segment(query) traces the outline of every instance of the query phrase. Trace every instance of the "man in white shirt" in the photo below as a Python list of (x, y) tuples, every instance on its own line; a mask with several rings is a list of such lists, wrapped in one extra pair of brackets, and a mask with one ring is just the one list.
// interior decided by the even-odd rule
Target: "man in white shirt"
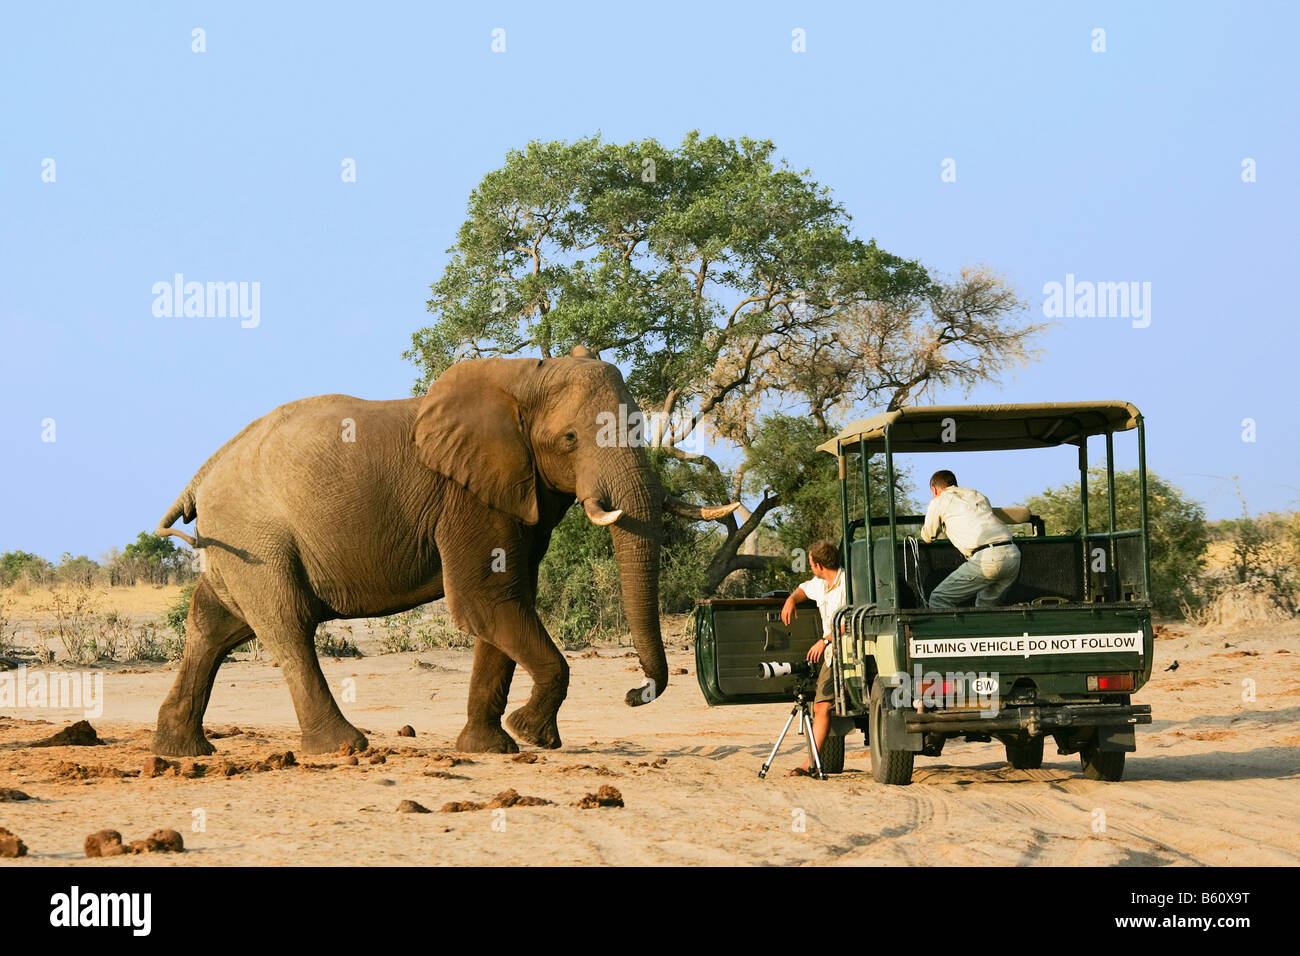
[[(824, 634), (813, 645), (805, 655), (810, 663), (821, 662), (813, 708), (813, 739), (819, 755), (829, 732), (831, 709), (834, 700), (830, 653), (833, 643), (831, 629), (835, 615), (846, 603), (846, 590), (839, 548), (826, 541), (818, 541), (809, 546), (808, 555), (814, 578), (800, 585), (786, 600), (781, 613), (781, 620), (788, 626), (797, 613), (796, 604), (810, 599), (816, 602)], [(788, 776), (810, 776), (812, 772), (810, 757), (802, 766), (789, 772)]]
[(976, 607), (995, 607), (1019, 574), (1021, 556), (1009, 529), (994, 515), (988, 498), (974, 489), (958, 487), (955, 476), (950, 470), (936, 471), (930, 481), (932, 496), (921, 532), (921, 539), (926, 542), (934, 540), (942, 527), (951, 543), (968, 559), (935, 588), (928, 599), (930, 608), (953, 609), (972, 595), (976, 596)]

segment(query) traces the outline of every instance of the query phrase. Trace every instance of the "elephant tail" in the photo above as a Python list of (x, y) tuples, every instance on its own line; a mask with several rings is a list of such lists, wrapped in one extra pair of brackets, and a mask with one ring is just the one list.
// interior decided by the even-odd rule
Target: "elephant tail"
[(161, 519), (155, 533), (158, 537), (172, 536), (180, 538), (197, 550), (198, 546), (194, 538), (184, 532), (168, 527), (180, 517), (185, 524), (194, 521), (197, 513), (196, 500), (196, 491), (205, 476), (219, 459), (262, 423), (265, 419), (259, 419), (249, 424), (226, 443), (204, 463)]
[(193, 521), (197, 515), (193, 480), (170, 507), (160, 521), (155, 533), (159, 537), (172, 536), (180, 538), (194, 548), (198, 547), (194, 538), (182, 531), (169, 528), (179, 517), (186, 523)]

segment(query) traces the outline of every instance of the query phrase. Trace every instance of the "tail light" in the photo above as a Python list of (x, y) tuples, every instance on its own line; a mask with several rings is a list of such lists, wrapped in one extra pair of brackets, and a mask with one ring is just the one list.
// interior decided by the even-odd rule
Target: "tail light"
[(954, 681), (932, 678), (919, 681), (920, 696), (937, 697), (944, 700), (952, 699), (956, 694), (956, 685)]
[(1087, 689), (1091, 692), (1115, 692), (1132, 691), (1134, 687), (1134, 676), (1130, 673), (1124, 674), (1092, 675), (1087, 677)]

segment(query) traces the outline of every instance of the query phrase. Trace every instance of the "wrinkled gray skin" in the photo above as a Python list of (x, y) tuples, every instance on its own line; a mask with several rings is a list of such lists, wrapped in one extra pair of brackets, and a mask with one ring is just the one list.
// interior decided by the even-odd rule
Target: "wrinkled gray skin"
[(290, 687), (306, 753), (367, 746), (364, 736), (342, 716), (315, 657), (314, 634), (321, 621), (388, 615), (445, 597), (456, 625), (477, 638), (466, 722), (456, 746), (464, 751), (515, 752), (518, 746), (500, 724), (515, 666), (520, 664), (534, 681), (530, 699), (505, 720), (516, 738), (540, 747), (560, 747), (556, 716), (567, 690), (570, 669), (534, 611), (537, 571), (552, 530), (576, 498), (598, 524), (610, 522), (626, 617), (647, 683), (628, 692), (627, 704), (650, 702), (669, 682), (657, 608), (661, 492), (642, 447), (597, 447), (598, 413), (636, 407), (616, 367), (575, 350), (575, 356), (550, 359), (477, 359), (455, 364), (420, 398), (378, 402), (330, 394), (289, 403), (247, 426), (203, 466), (160, 523), (160, 534), (179, 517), (193, 521), (207, 561), (188, 614), (186, 646), (178, 677), (159, 712), (153, 750), (160, 755), (189, 756), (212, 753), (201, 724), (219, 665), (229, 650), (255, 634), (269, 648)]

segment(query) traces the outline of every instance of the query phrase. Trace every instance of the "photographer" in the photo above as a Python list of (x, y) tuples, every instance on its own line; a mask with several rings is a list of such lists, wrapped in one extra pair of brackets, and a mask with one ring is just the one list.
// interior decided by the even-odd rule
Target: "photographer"
[[(797, 603), (810, 599), (816, 602), (823, 627), (823, 636), (808, 650), (807, 659), (810, 663), (824, 662), (819, 673), (814, 703), (813, 739), (819, 755), (829, 732), (831, 706), (834, 699), (830, 659), (826, 656), (832, 645), (831, 625), (837, 612), (845, 606), (845, 584), (840, 553), (837, 546), (820, 539), (809, 547), (808, 552), (813, 578), (799, 586), (786, 600), (781, 612), (781, 621), (788, 626), (797, 613)], [(810, 761), (806, 760), (803, 766), (790, 771), (789, 776), (811, 776), (812, 772)]]

